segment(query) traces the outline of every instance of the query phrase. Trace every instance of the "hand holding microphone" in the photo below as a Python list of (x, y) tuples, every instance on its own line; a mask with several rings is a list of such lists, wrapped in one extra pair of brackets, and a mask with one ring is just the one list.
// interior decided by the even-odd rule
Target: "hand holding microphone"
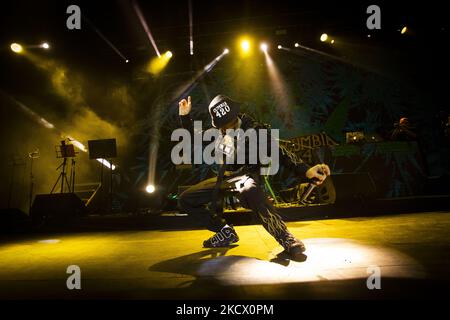
[(326, 178), (326, 177), (330, 175), (330, 170), (327, 164), (318, 164), (308, 169), (308, 170), (305, 175), (309, 179), (316, 185), (321, 185)]
[(309, 196), (316, 186), (321, 185), (328, 175), (329, 176), (331, 173), (329, 167), (325, 164), (319, 164), (309, 169), (308, 170), (305, 175), (310, 181), (307, 187), (303, 193), (300, 199), (300, 202), (304, 204)]

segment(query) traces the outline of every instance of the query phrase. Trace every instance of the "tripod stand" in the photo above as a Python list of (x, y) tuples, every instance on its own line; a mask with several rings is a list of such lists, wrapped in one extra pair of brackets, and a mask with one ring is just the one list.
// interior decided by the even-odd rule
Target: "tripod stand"
[(36, 151), (29, 153), (30, 163), (30, 181), (29, 200), (29, 212), (31, 212), (32, 201), (33, 195), (34, 184), (33, 165), (33, 160), (39, 158), (40, 156), (39, 149), (36, 149)]
[(58, 166), (56, 170), (59, 170), (61, 167), (61, 171), (56, 182), (55, 183), (50, 193), (53, 193), (55, 189), (59, 182), (61, 184), (60, 189), (60, 193), (64, 193), (64, 183), (66, 183), (70, 192), (71, 187), (67, 178), (66, 168), (67, 164), (67, 158), (63, 158), (63, 162)]
[[(74, 192), (75, 168), (75, 159), (74, 161), (75, 154), (74, 147), (70, 144), (66, 146), (65, 141), (61, 141), (61, 145), (55, 148), (56, 152), (57, 158), (61, 158), (63, 159), (62, 163), (58, 166), (56, 170), (62, 169), (50, 193), (53, 193), (58, 184), (60, 183), (60, 193), (64, 193), (64, 184), (66, 184), (69, 193)], [(67, 158), (71, 158), (70, 182), (67, 178)]]

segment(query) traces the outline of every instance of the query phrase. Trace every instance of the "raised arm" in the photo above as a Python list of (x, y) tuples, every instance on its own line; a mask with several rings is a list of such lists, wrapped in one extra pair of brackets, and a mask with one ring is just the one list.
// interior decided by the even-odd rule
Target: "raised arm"
[(191, 98), (192, 97), (188, 96), (188, 99), (182, 99), (179, 103), (179, 112), (180, 122), (182, 127), (187, 129), (191, 129), (192, 127), (192, 119), (190, 114), (192, 107), (191, 102)]

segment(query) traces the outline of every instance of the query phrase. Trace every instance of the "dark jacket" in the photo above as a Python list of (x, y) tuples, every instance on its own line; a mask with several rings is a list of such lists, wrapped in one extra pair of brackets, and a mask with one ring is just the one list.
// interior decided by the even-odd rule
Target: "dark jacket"
[[(305, 174), (310, 167), (299, 158), (292, 154), (288, 154), (288, 151), (281, 148), (280, 146), (279, 154), (280, 166), (283, 166), (294, 172), (301, 180), (306, 179)], [(226, 164), (226, 171), (231, 173), (226, 176), (236, 176), (246, 174), (254, 176), (259, 175), (261, 166), (259, 159), (256, 164)], [(270, 125), (263, 124), (258, 122), (247, 114), (241, 113), (240, 112), (239, 117), (241, 120), (241, 129), (245, 131), (249, 129), (253, 129), (257, 130), (262, 129), (270, 129)], [(193, 130), (193, 121), (190, 115), (180, 116), (181, 125), (182, 127), (191, 131)], [(250, 160), (248, 155), (249, 149), (248, 141), (245, 142), (246, 161)], [(268, 138), (268, 147), (267, 145), (268, 154), (270, 154), (270, 141)], [(268, 130), (269, 134), (270, 130)]]

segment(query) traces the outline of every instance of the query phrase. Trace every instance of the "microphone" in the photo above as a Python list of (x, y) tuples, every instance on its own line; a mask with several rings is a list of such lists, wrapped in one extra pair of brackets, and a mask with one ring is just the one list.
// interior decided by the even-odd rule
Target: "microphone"
[[(317, 182), (319, 180), (316, 178), (312, 178), (308, 184), (307, 188), (304, 191), (300, 198), (300, 203), (303, 204), (307, 204), (307, 199), (311, 193), (315, 188), (317, 185), (313, 182)], [(319, 173), (323, 175), (324, 173), (319, 171)]]
[(313, 183), (309, 182), (307, 187), (304, 191), (300, 198), (300, 203), (303, 204), (307, 204), (306, 200), (314, 189), (315, 189), (316, 185)]

